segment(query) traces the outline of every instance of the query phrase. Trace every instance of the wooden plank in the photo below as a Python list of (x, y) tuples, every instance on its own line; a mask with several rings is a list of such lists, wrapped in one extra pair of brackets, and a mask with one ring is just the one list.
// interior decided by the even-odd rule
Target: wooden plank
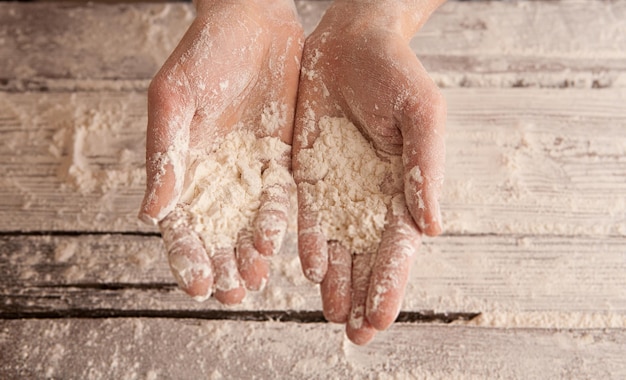
[[(439, 85), (447, 87), (532, 86), (555, 87), (626, 87), (626, 27), (620, 20), (626, 19), (626, 6), (623, 2), (569, 1), (567, 8), (556, 2), (543, 1), (517, 2), (461, 2), (449, 1), (438, 10), (410, 44)], [(18, 91), (47, 89), (51, 90), (144, 89), (181, 37), (194, 16), (191, 3), (94, 5), (37, 3), (31, 4), (0, 3), (0, 90)], [(330, 1), (296, 1), (306, 33), (311, 33)]]
[[(449, 107), (447, 149), (447, 176), (443, 200), (444, 227), (448, 234), (512, 234), (612, 236), (626, 236), (626, 107), (626, 89), (608, 89), (599, 91), (534, 89), (449, 89), (444, 91)], [(135, 217), (142, 196), (144, 183), (145, 97), (141, 92), (81, 92), (73, 94), (51, 92), (47, 93), (0, 93), (0, 134), (4, 138), (0, 150), (0, 211), (5, 217), (0, 220), (0, 231), (57, 231), (156, 232), (153, 228), (141, 225)]]
[(30, 320), (0, 321), (0, 378), (124, 379), (259, 378), (310, 379), (351, 378), (408, 379), (475, 379), (496, 378), (519, 379), (623, 379), (626, 375), (626, 329), (598, 330), (491, 329), (456, 326), (397, 324), (366, 347), (357, 347), (346, 341), (340, 326), (323, 324), (307, 324), (148, 319), (52, 320)]
[(485, 86), (524, 87), (529, 86), (594, 88), (599, 87), (624, 87), (626, 83), (624, 72), (626, 61), (626, 26), (622, 20), (626, 19), (626, 4), (622, 2), (604, 2), (575, 0), (564, 3), (556, 1), (529, 1), (459, 2), (449, 1), (436, 11), (411, 44), (415, 52), (440, 86), (480, 87)]
[(7, 277), (0, 287), (2, 315), (18, 312), (47, 312), (57, 310), (158, 310), (321, 310), (318, 289), (301, 275), (300, 266), (295, 249), (294, 234), (290, 234), (291, 239), (286, 239), (283, 252), (272, 261), (272, 279), (262, 293), (249, 294), (242, 306), (227, 308), (212, 300), (202, 304), (191, 300), (178, 289), (167, 265), (163, 245), (159, 237), (116, 236), (38, 237), (24, 237), (2, 238), (0, 248), (2, 255), (0, 274)]
[[(566, 327), (626, 327), (626, 240), (622, 238), (467, 236), (450, 236), (427, 241), (416, 258), (403, 307), (405, 312), (464, 313), (483, 313), (474, 323), (487, 326)], [(159, 238), (121, 235), (83, 236), (20, 236), (0, 238), (0, 318), (22, 314), (68, 313), (83, 310), (86, 315), (107, 311), (141, 312), (190, 311), (198, 312), (210, 310), (251, 311), (265, 310), (320, 311), (321, 305), (317, 287), (308, 282), (301, 273), (295, 247), (294, 234), (290, 234), (282, 253), (272, 259), (272, 276), (263, 292), (249, 294), (239, 307), (223, 307), (213, 300), (197, 304), (177, 289), (166, 263), (164, 248)]]
[(16, 219), (2, 223), (0, 230), (71, 230), (155, 231), (139, 223), (136, 217), (145, 186), (145, 147), (146, 103), (144, 94), (114, 92), (110, 93), (50, 93), (0, 94), (0, 134), (3, 140), (0, 150), (0, 162), (1, 188), (0, 213)]
[[(0, 56), (3, 63), (0, 73), (5, 90), (60, 88), (72, 90), (78, 87), (94, 88), (105, 82), (105, 87), (123, 88), (147, 87), (146, 80), (153, 76), (180, 39), (194, 17), (192, 4), (120, 4), (116, 5), (94, 4), (39, 4), (0, 4), (0, 50)], [(68, 78), (77, 80), (68, 83)]]

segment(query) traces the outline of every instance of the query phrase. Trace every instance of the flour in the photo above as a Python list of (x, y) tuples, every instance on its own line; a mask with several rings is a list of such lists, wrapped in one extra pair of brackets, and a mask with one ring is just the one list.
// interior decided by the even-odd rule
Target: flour
[(265, 107), (261, 116), (261, 124), (271, 133), (275, 132), (283, 125), (287, 124), (287, 116), (289, 112), (285, 103), (281, 103), (274, 101)]
[(169, 128), (174, 136), (170, 136), (171, 144), (169, 148), (163, 153), (159, 152), (152, 154), (146, 163), (148, 170), (153, 172), (153, 176), (152, 180), (156, 186), (151, 186), (150, 192), (146, 195), (146, 203), (150, 204), (158, 201), (157, 189), (162, 185), (164, 176), (167, 175), (168, 168), (173, 176), (173, 195), (169, 200), (159, 211), (159, 213), (153, 219), (146, 214), (139, 216), (147, 223), (156, 225), (161, 220), (167, 216), (175, 207), (182, 190), (184, 174), (186, 168), (184, 152), (188, 149), (190, 136), (188, 128), (185, 128), (186, 120), (180, 116), (175, 116), (171, 122), (173, 126)]
[[(56, 176), (63, 181), (62, 186), (67, 186), (83, 194), (95, 193), (103, 195), (117, 193), (120, 189), (143, 183), (145, 179), (144, 170), (142, 166), (143, 155), (137, 152), (133, 147), (142, 141), (126, 134), (127, 125), (119, 116), (128, 112), (125, 104), (99, 100), (102, 104), (98, 104), (88, 108), (76, 101), (76, 96), (71, 95), (67, 105), (55, 106), (51, 111), (58, 121), (59, 126), (51, 137), (51, 142), (48, 147), (49, 153), (60, 161)], [(94, 157), (114, 155), (110, 162), (95, 162)]]
[[(188, 169), (183, 192), (180, 201), (188, 214), (193, 229), (203, 241), (209, 253), (215, 248), (234, 248), (239, 230), (252, 230), (254, 219), (261, 206), (261, 196), (263, 191), (271, 192), (274, 186), (290, 186), (292, 179), (287, 169), (275, 160), (289, 154), (290, 147), (279, 139), (271, 137), (257, 138), (252, 132), (238, 131), (229, 134), (213, 152), (207, 152), (203, 150), (194, 150), (190, 153)], [(281, 210), (286, 214), (288, 205), (270, 202), (263, 205), (264, 210), (270, 208)]]
[(391, 206), (393, 193), (402, 193), (402, 166), (401, 157), (377, 152), (353, 124), (345, 118), (322, 117), (319, 122), (320, 134), (310, 149), (304, 149), (299, 152), (299, 160), (301, 164), (299, 175), (304, 181), (300, 185), (311, 212), (317, 213), (321, 227), (327, 239), (340, 241), (347, 248), (356, 253), (376, 253), (386, 221), (387, 210)]
[(55, 249), (54, 253), (54, 257), (55, 261), (60, 263), (67, 262), (76, 252), (78, 247), (77, 243), (72, 241), (73, 242), (63, 242), (58, 245)]
[(626, 328), (626, 316), (619, 313), (601, 311), (593, 312), (533, 311), (519, 312), (491, 311), (481, 313), (478, 317), (466, 322), (462, 322), (463, 325), (496, 328), (542, 328), (565, 329), (622, 329)]

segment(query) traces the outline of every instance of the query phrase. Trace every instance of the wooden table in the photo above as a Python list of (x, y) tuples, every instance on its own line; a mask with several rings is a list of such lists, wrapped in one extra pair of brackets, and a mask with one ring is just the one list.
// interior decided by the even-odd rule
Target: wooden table
[[(356, 347), (345, 340), (341, 326), (324, 323), (317, 289), (301, 276), (291, 231), (286, 249), (273, 260), (271, 282), (263, 292), (249, 296), (241, 306), (226, 308), (215, 302), (196, 303), (179, 292), (168, 269), (158, 231), (135, 220), (145, 183), (144, 156), (147, 85), (194, 17), (190, 3), (122, 4), (0, 3), (0, 379), (88, 379), (295, 378), (300, 379), (399, 378), (626, 379), (626, 5), (624, 1), (450, 2), (440, 8), (411, 44), (416, 53), (442, 89), (449, 106), (447, 173), (443, 207), (446, 234), (426, 241), (416, 261), (400, 321), (365, 347)], [(306, 30), (310, 32), (329, 2), (296, 1)]]

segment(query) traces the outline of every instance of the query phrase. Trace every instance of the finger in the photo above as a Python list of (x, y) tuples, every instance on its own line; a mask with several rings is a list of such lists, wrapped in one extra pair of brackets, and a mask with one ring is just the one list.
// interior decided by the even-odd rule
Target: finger
[(287, 170), (274, 163), (270, 163), (270, 165), (263, 173), (263, 178), (264, 188), (261, 195), (259, 210), (254, 223), (254, 247), (262, 254), (267, 256), (275, 254), (280, 250), (288, 225), (290, 200), (287, 182), (291, 182), (291, 178)]
[[(296, 115), (293, 146), (293, 166), (294, 178), (297, 185), (298, 203), (298, 249), (303, 272), (308, 279), (315, 283), (320, 283), (326, 274), (328, 262), (327, 242), (318, 219), (318, 214), (313, 207), (318, 193), (315, 188), (315, 183), (321, 179), (315, 169), (316, 165), (315, 158), (308, 153), (320, 132), (316, 118), (320, 115), (327, 115), (323, 99), (312, 100), (299, 100)], [(309, 97), (313, 96), (310, 86), (314, 86), (303, 74), (303, 99), (307, 92)]]
[[(291, 168), (291, 146), (293, 138), (294, 117), (296, 105), (301, 56), (303, 41), (303, 31), (298, 22), (286, 22), (281, 25), (289, 30), (289, 34), (292, 38), (272, 44), (269, 64), (272, 77), (267, 93), (278, 100), (265, 105), (263, 110), (260, 124), (265, 128), (264, 134), (275, 137), (280, 137), (289, 147), (281, 157), (273, 157), (268, 166), (263, 173), (264, 190), (261, 196), (261, 205), (255, 223), (254, 243), (258, 251), (265, 255), (271, 255), (278, 252), (282, 243), (288, 225), (290, 204), (289, 189), (293, 184), (293, 180), (289, 172)], [(293, 19), (293, 15), (286, 15), (285, 20)], [(281, 67), (283, 70), (272, 70), (271, 67)]]
[(185, 213), (179, 208), (177, 208), (171, 213), (159, 224), (167, 251), (170, 268), (181, 289), (198, 301), (203, 301), (210, 297), (213, 283), (213, 272), (210, 261), (207, 255), (202, 242), (188, 223)]
[(146, 161), (147, 187), (138, 218), (147, 223), (155, 224), (161, 220), (174, 209), (182, 190), (184, 179), (186, 154), (189, 143), (189, 128), (194, 111), (183, 90), (185, 86), (181, 84), (177, 85), (172, 77), (162, 74), (156, 76), (150, 86), (148, 93), (148, 121), (146, 147)]
[[(327, 241), (317, 220), (317, 214), (311, 210), (307, 205), (308, 199), (301, 186), (299, 186), (298, 191), (298, 252), (303, 272), (306, 278), (315, 283), (320, 283), (326, 275), (328, 268), (328, 252)], [(310, 186), (308, 183), (303, 185)]]
[(245, 289), (242, 284), (242, 280), (239, 274), (235, 257), (234, 250), (225, 248), (217, 248), (212, 258), (213, 265), (215, 269), (215, 298), (220, 302), (226, 305), (233, 305), (241, 302), (245, 295)]
[(328, 270), (320, 286), (324, 315), (328, 321), (336, 323), (346, 323), (350, 312), (351, 298), (351, 285), (352, 257), (351, 253), (337, 242), (330, 242), (328, 245), (328, 253), (329, 257)]
[(412, 84), (413, 88), (412, 95), (408, 96), (401, 111), (401, 123), (400, 127), (403, 137), (403, 153), (405, 196), (408, 208), (419, 228), (422, 232), (430, 236), (438, 235), (442, 230), (442, 224), (439, 200), (445, 169), (445, 137), (446, 107), (445, 100), (434, 83), (429, 77), (419, 62), (415, 57), (416, 67)]
[(388, 215), (388, 224), (383, 233), (380, 246), (373, 266), (368, 295), (366, 316), (374, 328), (378, 330), (385, 330), (396, 320), (404, 297), (404, 293), (415, 254), (419, 248), (421, 241), (420, 233), (407, 210), (403, 195), (397, 195), (393, 200)]
[(331, 96), (323, 82), (317, 69), (319, 64), (319, 57), (314, 50), (305, 48), (302, 58), (302, 64), (294, 129), (293, 148), (293, 168), (294, 178), (298, 188), (298, 248), (303, 272), (308, 279), (316, 283), (320, 283), (326, 274), (328, 262), (327, 242), (318, 220), (318, 215), (313, 206), (318, 195), (314, 185), (322, 178), (318, 157), (311, 153), (311, 149), (320, 132), (318, 121), (323, 116), (333, 117), (339, 114), (338, 108), (331, 101)]
[(363, 345), (368, 343), (376, 335), (376, 330), (369, 322), (366, 317), (366, 304), (371, 272), (371, 263), (373, 255), (365, 254), (353, 255), (352, 282), (351, 311), (346, 326), (346, 335), (352, 342), (358, 345)]
[(267, 282), (269, 275), (269, 266), (266, 259), (254, 248), (252, 233), (248, 231), (243, 231), (239, 234), (236, 253), (237, 263), (239, 273), (245, 284), (245, 287), (249, 290), (255, 291), (262, 290)]

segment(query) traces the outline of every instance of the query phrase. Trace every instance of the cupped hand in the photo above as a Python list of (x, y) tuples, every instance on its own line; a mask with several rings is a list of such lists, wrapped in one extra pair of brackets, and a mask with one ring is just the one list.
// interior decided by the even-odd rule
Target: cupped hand
[[(442, 232), (439, 199), (443, 179), (445, 154), (444, 137), (446, 108), (444, 99), (407, 43), (415, 29), (415, 22), (408, 31), (397, 22), (398, 17), (379, 8), (368, 11), (366, 6), (354, 8), (348, 1), (335, 3), (327, 12), (317, 28), (305, 41), (294, 133), (293, 155), (294, 175), (298, 188), (298, 208), (299, 250), (302, 267), (306, 277), (320, 285), (325, 317), (332, 322), (345, 323), (347, 335), (356, 344), (366, 344), (378, 331), (388, 328), (399, 313), (414, 255), (419, 247), (422, 234), (434, 236)], [(320, 181), (329, 182), (331, 166), (324, 164), (325, 170), (311, 171), (311, 152), (323, 131), (319, 125), (327, 117), (348, 119), (369, 142), (381, 161), (397, 162), (399, 169), (388, 173), (396, 177), (377, 183), (387, 205), (384, 226), (373, 252), (358, 252), (348, 241), (333, 236), (335, 227), (325, 227), (323, 213), (348, 213), (333, 199), (328, 199), (326, 210), (320, 210), (318, 198), (326, 195), (306, 190)], [(358, 222), (349, 228), (358, 230), (364, 227)], [(355, 148), (347, 145), (341, 148), (347, 152)], [(339, 123), (336, 128), (347, 125)]]
[[(218, 246), (206, 241), (198, 232), (197, 215), (190, 215), (188, 204), (180, 199), (196, 179), (190, 167), (193, 156), (211, 160), (217, 147), (233, 133), (247, 133), (259, 139), (277, 139), (285, 148), (262, 154), (244, 151), (259, 159), (257, 176), (267, 176), (268, 171), (288, 172), (290, 164), (290, 149), (303, 37), (292, 0), (217, 1), (200, 0), (197, 4), (197, 16), (175, 50), (152, 81), (148, 93), (148, 119), (146, 156), (147, 188), (139, 216), (145, 222), (159, 225), (167, 249), (170, 266), (181, 288), (201, 301), (213, 293), (218, 300), (226, 304), (239, 303), (245, 294), (245, 289), (260, 290), (268, 277), (267, 257), (279, 250), (286, 227), (289, 203), (288, 182), (280, 179), (264, 181), (258, 192), (258, 205), (249, 226), (235, 232), (236, 236), (231, 244)], [(224, 189), (224, 194), (229, 195), (229, 189)]]

